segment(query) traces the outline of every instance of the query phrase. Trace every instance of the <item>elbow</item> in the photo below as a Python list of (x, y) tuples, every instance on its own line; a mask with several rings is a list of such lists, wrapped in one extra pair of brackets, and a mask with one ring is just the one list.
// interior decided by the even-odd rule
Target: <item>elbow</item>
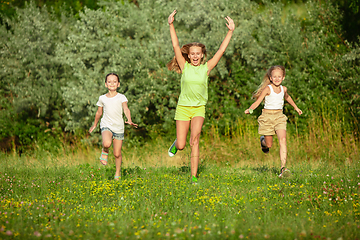
[(102, 112), (97, 111), (96, 114), (97, 117), (101, 117), (102, 116)]

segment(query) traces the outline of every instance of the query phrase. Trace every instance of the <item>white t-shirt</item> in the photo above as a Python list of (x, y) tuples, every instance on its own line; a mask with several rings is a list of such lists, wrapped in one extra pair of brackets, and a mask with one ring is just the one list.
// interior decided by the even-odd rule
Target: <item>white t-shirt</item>
[(264, 108), (267, 109), (276, 110), (283, 109), (284, 101), (284, 92), (283, 87), (284, 86), (280, 85), (281, 91), (279, 94), (275, 93), (271, 85), (267, 85), (270, 87), (271, 93), (267, 96), (265, 96), (265, 104)]
[(122, 103), (124, 102), (128, 102), (127, 98), (122, 94), (118, 93), (117, 95), (111, 98), (110, 98), (105, 95), (101, 95), (96, 105), (100, 107), (103, 107), (103, 113), (100, 124), (100, 128), (106, 127), (108, 128), (115, 133), (124, 133), (124, 127), (123, 112)]

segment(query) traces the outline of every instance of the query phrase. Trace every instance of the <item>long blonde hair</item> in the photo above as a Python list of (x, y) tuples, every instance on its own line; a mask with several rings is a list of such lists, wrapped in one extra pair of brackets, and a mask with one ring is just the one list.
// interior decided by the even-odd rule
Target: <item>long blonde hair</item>
[[(201, 61), (201, 64), (205, 63), (206, 61), (207, 54), (205, 45), (201, 43), (195, 42), (191, 43), (189, 43), (182, 46), (181, 49), (180, 49), (183, 56), (188, 63), (190, 63), (190, 60), (188, 56), (190, 51), (190, 48), (194, 46), (203, 48), (202, 49), (203, 57)], [(177, 72), (177, 73), (181, 73), (181, 70), (176, 59), (176, 57), (173, 57), (173, 59), (167, 63), (167, 68), (172, 71), (173, 70)]]
[(258, 99), (261, 93), (266, 87), (267, 86), (271, 83), (271, 79), (270, 81), (272, 71), (278, 69), (278, 70), (282, 70), (283, 74), (283, 76), (284, 78), (286, 73), (285, 71), (285, 67), (280, 65), (277, 65), (270, 67), (264, 76), (262, 82), (254, 93), (253, 92), (252, 98), (254, 99)]

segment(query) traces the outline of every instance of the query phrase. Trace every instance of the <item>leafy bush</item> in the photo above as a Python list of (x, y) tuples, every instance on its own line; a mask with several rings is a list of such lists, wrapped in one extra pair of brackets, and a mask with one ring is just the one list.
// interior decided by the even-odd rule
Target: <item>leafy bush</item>
[(67, 25), (70, 24), (71, 18), (64, 15), (61, 22), (54, 18), (53, 15), (45, 10), (40, 10), (34, 4), (30, 4), (24, 9), (18, 9), (16, 18), (12, 19), (6, 19), (6, 25), (0, 25), (0, 31), (1, 37), (0, 41), (1, 45), (0, 50), (0, 62), (3, 70), (0, 73), (0, 108), (1, 112), (0, 117), (0, 122), (4, 128), (1, 128), (0, 137), (16, 137), (17, 145), (27, 145), (37, 138), (38, 133), (47, 129), (57, 128), (63, 125), (62, 120), (64, 112), (63, 100), (61, 90), (61, 86), (65, 85), (66, 81), (62, 76), (66, 70), (67, 66), (58, 62), (55, 53), (56, 45), (60, 42), (65, 40), (67, 35)]
[[(119, 91), (127, 96), (134, 123), (140, 123), (140, 130), (131, 131), (132, 136), (139, 135), (137, 142), (144, 134), (151, 137), (174, 131), (175, 123), (173, 119), (180, 88), (180, 75), (167, 70), (166, 64), (174, 56), (167, 22), (167, 18), (173, 9), (178, 9), (175, 25), (181, 45), (194, 41), (203, 42), (207, 47), (209, 59), (215, 54), (227, 32), (224, 17), (228, 15), (233, 18), (237, 26), (232, 39), (223, 57), (211, 74), (209, 84), (209, 98), (205, 130), (215, 124), (223, 134), (227, 127), (235, 125), (239, 118), (245, 118), (244, 111), (252, 103), (250, 96), (260, 82), (265, 72), (271, 65), (280, 64), (286, 66), (287, 72), (285, 83), (297, 105), (304, 111), (304, 116), (298, 117), (289, 105), (285, 105), (285, 111), (293, 125), (299, 130), (306, 129), (310, 118), (318, 118), (324, 121), (334, 118), (342, 119), (342, 130), (358, 132), (359, 107), (359, 46), (343, 41), (340, 23), (341, 15), (337, 9), (328, 2), (321, 3), (309, 1), (302, 7), (306, 10), (302, 16), (286, 11), (282, 3), (265, 1), (261, 5), (249, 0), (178, 1), (151, 0), (139, 2), (138, 6), (127, 1), (98, 1), (100, 8), (96, 10), (85, 8), (76, 21), (73, 17), (63, 16), (59, 22), (52, 13), (37, 9), (32, 3), (24, 9), (18, 9), (15, 19), (4, 18), (7, 23), (0, 27), (1, 35), (0, 60), (4, 70), (0, 73), (1, 109), (0, 123), (9, 127), (0, 132), (1, 138), (20, 137), (19, 132), (32, 132), (23, 138), (54, 128), (75, 132), (86, 131), (93, 122), (98, 97), (106, 92), (103, 79), (108, 72), (119, 73), (121, 85)], [(29, 144), (25, 139), (17, 144)], [(260, 114), (260, 107), (254, 117)]]
[[(210, 3), (203, 1), (191, 2), (190, 5), (182, 1), (166, 4), (161, 1), (146, 1), (140, 4), (140, 8), (128, 3), (114, 3), (102, 2), (105, 11), (87, 10), (76, 24), (68, 42), (60, 46), (57, 52), (63, 62), (72, 66), (77, 80), (69, 83), (64, 92), (64, 98), (69, 105), (69, 116), (68, 129), (89, 126), (93, 118), (97, 97), (107, 89), (97, 87), (103, 85), (105, 74), (112, 71), (118, 72), (122, 80), (121, 92), (128, 96), (135, 121), (139, 122), (147, 130), (154, 130), (153, 126), (160, 123), (162, 130), (166, 132), (174, 126), (172, 119), (179, 91), (179, 76), (166, 70), (165, 64), (173, 55), (166, 19), (170, 11), (180, 5), (175, 23), (181, 45), (193, 41), (200, 41), (206, 45), (211, 57), (217, 50), (227, 30), (223, 20), (224, 16), (229, 15), (234, 19), (237, 25), (233, 38), (226, 52), (211, 76), (207, 112), (208, 118), (219, 122), (235, 121), (251, 103), (250, 96), (260, 81), (267, 68), (276, 64), (286, 65), (287, 71), (286, 85), (299, 106), (306, 112), (312, 111), (321, 112), (322, 99), (327, 98), (334, 111), (342, 104), (332, 104), (343, 101), (337, 85), (333, 83), (333, 77), (338, 74), (337, 65), (345, 63), (343, 56), (352, 46), (344, 44), (338, 34), (342, 30), (336, 25), (340, 18), (337, 9), (328, 4), (323, 6), (310, 1), (306, 6), (307, 12), (306, 17), (301, 19), (294, 14), (283, 18), (283, 4), (267, 2), (263, 8), (249, 1), (214, 1)], [(285, 107), (290, 119), (295, 119), (294, 111)], [(306, 128), (306, 115), (300, 123), (300, 127)], [(359, 81), (356, 75), (351, 74), (353, 82)], [(354, 67), (355, 62), (346, 62)], [(192, 8), (191, 15), (187, 9)]]

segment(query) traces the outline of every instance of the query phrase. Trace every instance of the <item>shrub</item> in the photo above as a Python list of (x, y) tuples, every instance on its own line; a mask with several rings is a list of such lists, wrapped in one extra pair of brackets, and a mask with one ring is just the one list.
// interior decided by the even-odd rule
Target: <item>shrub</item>
[[(174, 56), (166, 17), (177, 8), (175, 25), (181, 45), (194, 41), (203, 42), (207, 47), (209, 59), (215, 54), (227, 32), (224, 17), (228, 15), (233, 18), (237, 26), (226, 52), (210, 76), (209, 87), (209, 98), (206, 115), (205, 130), (215, 124), (223, 135), (227, 128), (246, 116), (242, 113), (252, 102), (250, 96), (260, 82), (265, 72), (271, 65), (280, 64), (286, 66), (287, 74), (284, 84), (297, 104), (305, 114), (299, 118), (290, 105), (284, 106), (291, 125), (301, 131), (307, 128), (309, 119), (316, 117), (325, 122), (332, 118), (342, 119), (342, 131), (358, 132), (359, 107), (359, 45), (345, 42), (340, 24), (341, 15), (337, 8), (326, 2), (321, 3), (310, 1), (301, 6), (303, 14), (294, 14), (280, 2), (263, 1), (262, 6), (250, 0), (177, 1), (149, 0), (136, 5), (127, 1), (98, 1), (100, 8), (94, 11), (85, 7), (75, 22), (75, 17), (63, 16), (60, 21), (53, 14), (29, 4), (25, 9), (18, 9), (15, 19), (4, 18), (5, 24), (0, 27), (1, 36), (0, 59), (4, 71), (0, 72), (0, 108), (1, 112), (0, 123), (8, 127), (0, 132), (1, 139), (17, 139), (17, 144), (26, 144), (33, 142), (28, 136), (38, 136), (47, 129), (64, 129), (68, 132), (80, 133), (86, 131), (93, 122), (98, 98), (107, 91), (103, 84), (106, 73), (113, 72), (119, 73), (121, 85), (119, 91), (127, 96), (133, 121), (140, 124), (140, 130), (131, 131), (132, 136), (156, 136), (174, 131), (175, 123), (173, 119), (180, 88), (180, 75), (166, 69), (166, 64)], [(54, 131), (53, 136), (57, 135), (59, 131)], [(261, 112), (258, 108), (255, 115)]]
[(3, 70), (0, 73), (0, 122), (4, 128), (1, 128), (0, 136), (4, 138), (11, 138), (15, 139), (18, 145), (28, 145), (36, 139), (39, 132), (63, 125), (62, 120), (64, 113), (64, 108), (61, 90), (61, 86), (65, 85), (66, 81), (63, 76), (67, 66), (58, 62), (55, 55), (55, 48), (58, 43), (65, 40), (67, 35), (67, 26), (72, 19), (64, 15), (60, 22), (50, 13), (45, 10), (40, 10), (34, 4), (30, 4), (24, 9), (18, 9), (15, 19), (6, 18), (6, 24), (0, 26), (1, 39), (0, 56), (0, 62)]

